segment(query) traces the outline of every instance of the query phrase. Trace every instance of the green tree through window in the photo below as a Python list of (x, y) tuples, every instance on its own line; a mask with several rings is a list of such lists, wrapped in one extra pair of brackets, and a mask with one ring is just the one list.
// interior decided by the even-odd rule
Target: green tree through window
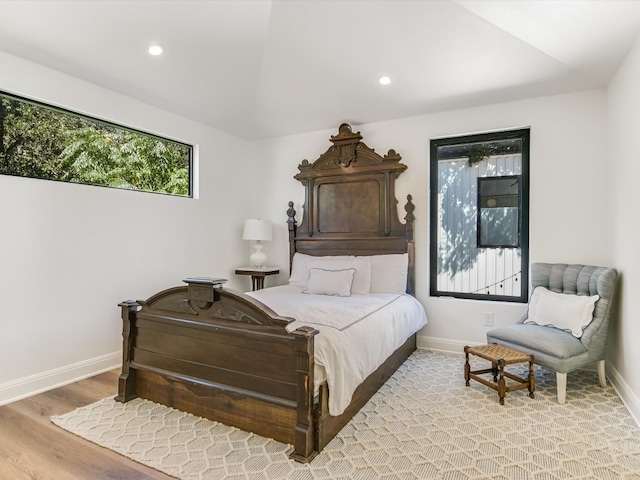
[(191, 182), (192, 146), (123, 127), (0, 92), (0, 174), (78, 183), (184, 196), (191, 196)]

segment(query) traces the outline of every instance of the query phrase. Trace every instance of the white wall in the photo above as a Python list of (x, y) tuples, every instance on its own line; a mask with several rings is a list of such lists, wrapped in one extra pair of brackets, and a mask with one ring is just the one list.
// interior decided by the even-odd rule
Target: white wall
[(120, 364), (121, 352), (121, 323), (118, 302), (129, 298), (143, 299), (162, 289), (182, 284), (182, 279), (188, 276), (225, 276), (233, 287), (241, 280), (233, 277), (233, 267), (244, 264), (249, 245), (240, 240), (244, 218), (252, 213), (248, 196), (240, 185), (252, 191), (251, 180), (244, 173), (248, 168), (250, 146), (247, 142), (87, 83), (0, 52), (0, 89), (196, 145), (199, 152), (200, 198), (192, 199), (7, 176), (0, 176), (0, 299), (0, 404)]
[[(599, 90), (448, 112), (365, 125), (353, 125), (353, 129), (361, 131), (365, 144), (382, 154), (392, 147), (402, 156), (409, 169), (398, 178), (397, 197), (400, 203), (400, 219), (405, 215), (402, 206), (407, 194), (412, 193), (416, 207), (416, 296), (425, 306), (430, 322), (420, 334), (419, 344), (432, 348), (461, 352), (464, 345), (486, 341), (483, 312), (493, 312), (495, 325), (514, 323), (525, 309), (525, 305), (436, 298), (429, 297), (428, 206), (429, 139), (482, 131), (531, 126), (530, 261), (541, 261), (609, 265), (612, 260), (607, 231), (600, 225), (608, 214), (606, 146), (606, 91)], [(337, 133), (338, 121), (334, 129), (266, 141), (255, 145), (257, 151), (270, 170), (263, 173), (268, 186), (265, 195), (273, 218), (281, 217), (284, 223), (287, 200), (293, 200), (300, 212), (304, 194), (302, 185), (292, 178), (303, 158), (313, 161), (330, 146), (329, 136)], [(282, 223), (283, 238), (273, 255), (285, 271), (287, 266), (286, 227)], [(279, 281), (286, 282), (286, 274), (281, 274)]]
[[(353, 127), (363, 134), (365, 143), (381, 154), (392, 148), (398, 151), (409, 168), (397, 181), (397, 196), (401, 206), (407, 194), (412, 193), (416, 207), (416, 296), (425, 305), (430, 323), (419, 333), (419, 346), (460, 352), (464, 345), (486, 342), (483, 312), (494, 312), (495, 326), (514, 323), (525, 309), (524, 305), (429, 297), (428, 207), (429, 140), (437, 137), (525, 126), (531, 126), (530, 261), (581, 263), (617, 267), (621, 273), (617, 314), (612, 317), (607, 376), (640, 424), (640, 377), (636, 367), (640, 362), (639, 338), (640, 284), (640, 250), (637, 246), (640, 230), (637, 180), (640, 176), (640, 161), (637, 156), (640, 121), (640, 39), (608, 91), (597, 90), (441, 113)], [(338, 120), (334, 129), (266, 141), (253, 145), (264, 166), (262, 173), (266, 184), (265, 198), (273, 219), (281, 218), (280, 237), (271, 247), (273, 261), (283, 269), (278, 282), (285, 282), (287, 277), (286, 202), (293, 199), (298, 211), (302, 212), (303, 186), (293, 178), (302, 159), (313, 161), (330, 146), (329, 137), (337, 132)]]
[(640, 132), (640, 36), (609, 88), (609, 149), (608, 154), (610, 205), (608, 230), (613, 263), (621, 272), (619, 314), (611, 332), (609, 350), (611, 359), (610, 368), (622, 398), (640, 424), (640, 374), (637, 368), (640, 363), (640, 349), (638, 345), (640, 338), (640, 251), (638, 244), (640, 237), (640, 202), (637, 183), (640, 178), (640, 157), (638, 153)]

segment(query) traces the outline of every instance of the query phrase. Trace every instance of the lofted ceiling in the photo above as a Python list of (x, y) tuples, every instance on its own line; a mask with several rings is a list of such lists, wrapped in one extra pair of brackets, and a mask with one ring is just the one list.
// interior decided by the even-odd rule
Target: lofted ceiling
[[(60, 71), (249, 140), (254, 140), (331, 128), (344, 121), (356, 125), (478, 105), (595, 88), (606, 87), (640, 31), (640, 0), (605, 0), (342, 0), (58, 1), (5, 1), (0, 2), (0, 50)], [(164, 46), (164, 55), (152, 58), (146, 50), (153, 41)], [(380, 75), (389, 75), (393, 82), (385, 87), (377, 82)]]

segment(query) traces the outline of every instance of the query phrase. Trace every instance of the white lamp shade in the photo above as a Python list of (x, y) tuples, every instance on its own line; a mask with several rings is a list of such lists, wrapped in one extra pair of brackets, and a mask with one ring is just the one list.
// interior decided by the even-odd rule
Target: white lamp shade
[(272, 240), (272, 226), (271, 221), (259, 219), (247, 219), (244, 224), (243, 239), (246, 240), (253, 240), (268, 241)]

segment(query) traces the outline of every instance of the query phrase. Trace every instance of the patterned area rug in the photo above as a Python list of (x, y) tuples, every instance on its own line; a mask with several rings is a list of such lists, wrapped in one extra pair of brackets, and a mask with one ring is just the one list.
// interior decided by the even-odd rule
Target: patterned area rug
[[(574, 479), (640, 479), (640, 430), (612, 388), (600, 388), (595, 372), (576, 372), (568, 375), (567, 404), (557, 405), (554, 373), (536, 367), (536, 396), (531, 400), (526, 389), (508, 393), (503, 407), (499, 405), (497, 392), (473, 381), (465, 388), (463, 376), (464, 355), (418, 350), (408, 360), (351, 421), (309, 465), (298, 464), (288, 458), (290, 446), (142, 400), (121, 404), (109, 398), (52, 419), (54, 423), (71, 432), (141, 463), (183, 480), (192, 479), (433, 479), (454, 480), (477, 479), (529, 480)], [(472, 368), (486, 368), (486, 363), (478, 358)], [(515, 365), (511, 373), (523, 374), (524, 370)]]

